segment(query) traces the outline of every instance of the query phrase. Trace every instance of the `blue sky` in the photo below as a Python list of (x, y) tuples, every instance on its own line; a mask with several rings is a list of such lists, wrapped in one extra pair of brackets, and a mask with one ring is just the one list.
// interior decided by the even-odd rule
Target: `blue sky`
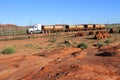
[(119, 23), (120, 21), (120, 0), (0, 0), (0, 23), (3, 24), (10, 23), (18, 25), (29, 25), (37, 23), (44, 24), (81, 24), (98, 23)]

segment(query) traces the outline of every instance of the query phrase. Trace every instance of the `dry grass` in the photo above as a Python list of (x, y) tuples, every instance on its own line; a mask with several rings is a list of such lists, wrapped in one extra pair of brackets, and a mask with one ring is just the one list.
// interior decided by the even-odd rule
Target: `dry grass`
[[(1, 50), (7, 46), (11, 46), (15, 47), (16, 51), (19, 53), (34, 53), (46, 50), (57, 49), (55, 48), (71, 47), (78, 47), (76, 46), (80, 43), (84, 43), (87, 44), (88, 48), (94, 47), (93, 45), (98, 43), (101, 42), (105, 42), (107, 40), (111, 40), (112, 42), (112, 44), (116, 44), (119, 43), (120, 39), (119, 34), (120, 36), (120, 34), (114, 33), (115, 34), (110, 34), (110, 37), (109, 38), (101, 39), (95, 40), (97, 39), (93, 39), (94, 35), (87, 35), (80, 37), (82, 36), (78, 37), (74, 37), (74, 35), (77, 33), (75, 32), (70, 32), (66, 33), (58, 33), (46, 34), (42, 35), (44, 34), (34, 35), (39, 37), (34, 38), (19, 40), (18, 38), (18, 40), (2, 41), (0, 42), (1, 46), (0, 44), (0, 50)], [(64, 40), (69, 41), (70, 41), (70, 44), (65, 44), (64, 42), (66, 41)]]

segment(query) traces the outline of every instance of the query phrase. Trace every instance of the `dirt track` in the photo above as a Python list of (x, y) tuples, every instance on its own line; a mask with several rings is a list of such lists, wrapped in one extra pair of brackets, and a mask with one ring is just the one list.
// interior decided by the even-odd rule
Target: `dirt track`
[[(56, 49), (49, 51), (45, 51), (40, 53), (29, 55), (22, 55), (4, 58), (0, 59), (0, 80), (120, 80), (120, 45), (116, 45), (118, 46), (109, 46), (102, 48), (99, 52), (99, 50), (95, 48), (84, 50), (82, 50), (78, 48), (66, 48)], [(106, 54), (112, 54), (110, 55), (104, 55), (105, 52), (109, 52)]]

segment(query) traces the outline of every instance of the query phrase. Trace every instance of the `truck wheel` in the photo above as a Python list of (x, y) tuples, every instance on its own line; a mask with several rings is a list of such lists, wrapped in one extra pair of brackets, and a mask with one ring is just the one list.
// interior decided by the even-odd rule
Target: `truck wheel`
[(30, 34), (34, 34), (33, 30), (32, 32), (31, 30)]

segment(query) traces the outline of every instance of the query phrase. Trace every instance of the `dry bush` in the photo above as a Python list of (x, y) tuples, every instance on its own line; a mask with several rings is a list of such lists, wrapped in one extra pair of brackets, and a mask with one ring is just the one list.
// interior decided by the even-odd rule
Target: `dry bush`
[(79, 32), (75, 34), (75, 37), (84, 36), (85, 36), (85, 32)]
[(109, 32), (110, 33), (115, 33), (116, 32), (114, 28), (111, 28)]
[(93, 31), (91, 31), (87, 34), (90, 35), (94, 35), (96, 33)]

